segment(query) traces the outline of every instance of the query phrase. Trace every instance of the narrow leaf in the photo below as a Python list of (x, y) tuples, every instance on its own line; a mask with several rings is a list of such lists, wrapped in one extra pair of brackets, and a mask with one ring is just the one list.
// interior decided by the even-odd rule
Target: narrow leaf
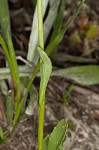
[(67, 78), (70, 79), (74, 80), (79, 83), (84, 85), (99, 84), (99, 66), (95, 65), (89, 65), (87, 66), (82, 66), (74, 67), (63, 69), (61, 69), (53, 71), (52, 75), (58, 76), (62, 76)]
[(60, 4), (60, 6), (59, 11), (54, 24), (53, 27), (53, 33), (52, 34), (51, 41), (54, 39), (61, 30), (63, 22), (64, 13), (65, 5), (65, 1), (61, 1)]
[(8, 1), (6, 0), (0, 0), (0, 31), (2, 34), (4, 40), (7, 46), (8, 43), (7, 34), (11, 34), (11, 30), (10, 19), (9, 9), (8, 5)]
[(47, 86), (48, 81), (50, 77), (52, 69), (52, 65), (50, 60), (46, 53), (39, 47), (38, 46), (38, 50), (41, 60), (41, 64), (40, 69), (41, 75), (40, 90), (40, 101), (41, 99), (40, 103), (43, 103), (41, 102), (44, 95), (45, 95), (45, 91)]
[(0, 125), (0, 138), (3, 139), (4, 137), (4, 133), (2, 127)]
[[(33, 18), (32, 26), (32, 30), (30, 36), (29, 43), (28, 47), (29, 45), (28, 50), (27, 59), (30, 61), (35, 62), (33, 63), (37, 64), (38, 56), (38, 54), (36, 50), (37, 50), (38, 42), (38, 19), (37, 14), (38, 16), (37, 11), (37, 6), (36, 6)], [(48, 3), (49, 0), (44, 0), (42, 1), (43, 13), (43, 17), (45, 14)], [(35, 39), (34, 37), (35, 34)]]
[(58, 32), (58, 34), (53, 40), (47, 47), (46, 50), (45, 50), (48, 55), (54, 50), (52, 49), (55, 49), (57, 45), (61, 42), (63, 38), (65, 33), (71, 24), (74, 20), (78, 14), (85, 0), (82, 0), (74, 14), (67, 23), (64, 29), (61, 30), (59, 34)]
[(68, 122), (64, 119), (63, 119), (56, 125), (58, 126), (54, 127), (54, 129), (51, 134), (49, 138), (48, 149), (49, 150), (57, 150), (59, 147), (63, 142), (65, 138), (67, 129), (68, 127)]
[(12, 40), (9, 34), (8, 34), (7, 38), (8, 42), (8, 46), (10, 57), (12, 64), (14, 72), (13, 80), (14, 82), (15, 94), (15, 98), (16, 102), (15, 105), (17, 109), (18, 104), (20, 100), (20, 93), (21, 95), (20, 91), (21, 87), (20, 88), (20, 83), (19, 70), (17, 62), (15, 53), (14, 48), (12, 41)]

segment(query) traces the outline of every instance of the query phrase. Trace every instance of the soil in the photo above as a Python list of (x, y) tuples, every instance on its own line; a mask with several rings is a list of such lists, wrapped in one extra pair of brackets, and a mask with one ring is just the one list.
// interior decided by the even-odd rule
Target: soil
[[(44, 128), (44, 132), (45, 136), (51, 132), (56, 124), (63, 118), (68, 119), (71, 123), (71, 127), (68, 131), (66, 139), (64, 146), (66, 150), (99, 150), (99, 85), (84, 86), (64, 78), (58, 77), (51, 77), (47, 88), (46, 95), (45, 118)], [(60, 57), (60, 51), (62, 55), (66, 54), (74, 56), (80, 56), (84, 54), (89, 58), (96, 58), (96, 55), (99, 56), (99, 43), (96, 37), (91, 42), (95, 42), (95, 45), (90, 45), (90, 42), (88, 44), (89, 49), (94, 47), (94, 51), (85, 51), (87, 50), (83, 43), (81, 44), (71, 44), (69, 37), (75, 32), (79, 32), (78, 23), (83, 20), (80, 19), (83, 13), (85, 14), (87, 19), (88, 19), (88, 23), (96, 23), (99, 27), (99, 9), (98, 4), (99, 4), (98, 0), (93, 1), (89, 0), (85, 2), (85, 3), (79, 15), (73, 24), (72, 24), (58, 48), (58, 58)], [(8, 139), (6, 143), (0, 146), (0, 150), (22, 150), (20, 149), (27, 150), (37, 150), (37, 117), (35, 115), (28, 118), (23, 119), (18, 126), (15, 133)], [(28, 41), (30, 29), (31, 29), (32, 17), (31, 17), (34, 11), (31, 7), (31, 3), (30, 1), (26, 4), (24, 0), (24, 3), (18, 0), (12, 1), (14, 0), (9, 0), (10, 9), (14, 10), (20, 8), (24, 8), (25, 12), (30, 16), (30, 20), (23, 17), (16, 17), (12, 19), (12, 28), (13, 38), (15, 45), (16, 52), (26, 58), (26, 54), (28, 46)], [(75, 1), (76, 0), (66, 0), (66, 8), (64, 14), (64, 25), (68, 19), (74, 11), (77, 5), (79, 0)], [(61, 67), (80, 65), (82, 63), (73, 62), (59, 59), (54, 59), (52, 55), (51, 57), (54, 65)], [(38, 87), (38, 77), (35, 81), (35, 85)], [(69, 92), (69, 87), (73, 86), (71, 92)], [(2, 55), (2, 59), (0, 61), (4, 59)], [(98, 66), (98, 60), (96, 63)], [(19, 53), (19, 48), (21, 50)], [(1, 53), (1, 48), (0, 51)], [(2, 65), (3, 67), (3, 62)], [(86, 64), (88, 63), (83, 63)]]

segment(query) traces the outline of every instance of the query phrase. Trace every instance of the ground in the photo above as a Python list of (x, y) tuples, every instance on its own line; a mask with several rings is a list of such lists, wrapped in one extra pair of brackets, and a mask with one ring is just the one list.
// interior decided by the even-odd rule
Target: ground
[[(92, 86), (81, 85), (70, 80), (59, 77), (51, 77), (47, 88), (46, 97), (45, 116), (44, 131), (45, 135), (49, 134), (52, 130), (55, 125), (63, 118), (70, 120), (71, 124), (71, 128), (69, 129), (67, 135), (65, 143), (64, 141), (64, 146), (66, 150), (99, 150), (99, 85), (90, 85)], [(53, 63), (54, 64), (60, 67), (73, 66), (77, 65), (77, 62), (73, 62), (60, 59), (60, 51), (62, 56), (66, 54), (74, 56), (80, 56), (83, 54), (91, 58), (95, 59), (97, 54), (99, 57), (99, 42), (96, 37), (91, 42), (96, 43), (91, 45), (90, 44), (90, 40), (87, 45), (89, 49), (86, 53), (86, 48), (85, 43), (75, 44), (71, 44), (69, 37), (75, 32), (80, 32), (78, 28), (79, 22), (82, 21), (81, 17), (84, 12), (86, 16), (83, 21), (87, 21), (89, 23), (95, 23), (98, 27), (99, 23), (99, 13), (98, 0), (92, 1), (93, 0), (88, 0), (84, 5), (81, 12), (78, 17), (67, 32), (63, 40), (58, 48), (58, 53), (56, 57), (51, 56)], [(16, 132), (12, 136), (4, 145), (0, 146), (0, 150), (22, 150), (20, 149), (29, 150), (36, 150), (37, 140), (37, 117), (32, 116), (30, 118), (22, 120), (17, 128)], [(28, 32), (23, 32), (22, 28), (18, 28), (18, 26), (24, 27), (24, 23), (23, 25), (19, 16), (19, 19), (12, 19), (13, 36), (16, 43), (16, 52), (19, 53), (18, 49), (22, 46), (27, 50), (28, 38)], [(64, 13), (64, 24), (70, 16), (74, 11), (78, 1), (76, 2), (73, 0), (68, 0), (66, 3), (66, 9)], [(24, 2), (23, 4), (18, 0), (16, 0), (17, 5), (13, 4), (12, 0), (10, 0), (10, 8), (17, 9), (14, 7), (25, 7), (25, 11), (30, 5), (30, 3), (25, 4)], [(38, 87), (38, 83), (39, 79), (37, 78), (34, 84)], [(31, 20), (28, 20), (28, 30), (31, 24)], [(22, 56), (26, 57), (26, 52), (21, 52)], [(32, 14), (33, 12), (28, 9), (28, 13)], [(90, 47), (95, 49), (92, 51), (90, 51)], [(90, 64), (94, 62), (91, 62), (83, 63), (85, 64), (89, 63)], [(21, 44), (19, 43), (19, 39), (21, 39)], [(70, 87), (72, 89), (70, 93), (69, 91)], [(98, 64), (98, 60), (94, 63)]]

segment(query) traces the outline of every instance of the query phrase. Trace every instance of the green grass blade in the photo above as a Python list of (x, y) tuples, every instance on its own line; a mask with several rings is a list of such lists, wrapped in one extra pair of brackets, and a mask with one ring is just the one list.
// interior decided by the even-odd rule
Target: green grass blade
[(10, 18), (8, 4), (8, 0), (0, 0), (0, 22), (1, 32), (4, 40), (7, 46), (8, 42), (7, 44), (8, 41), (7, 36), (7, 34), (11, 34), (11, 30), (10, 26), (11, 28), (10, 22)]
[(65, 5), (65, 1), (62, 0), (60, 5), (61, 5), (59, 9), (59, 11), (54, 24), (53, 27), (53, 32), (51, 37), (51, 41), (54, 39), (61, 30), (63, 22), (64, 13)]
[(10, 36), (8, 38), (8, 46), (10, 50), (10, 54), (9, 55), (9, 51), (4, 40), (3, 39), (1, 35), (0, 36), (0, 43), (1, 45), (3, 50), (8, 62), (10, 69), (11, 73), (14, 83), (14, 87), (16, 91), (16, 96), (17, 104), (20, 98), (20, 81), (18, 68), (17, 64), (14, 50), (12, 42)]
[(49, 9), (48, 14), (44, 22), (44, 40), (46, 43), (47, 37), (48, 37), (53, 26), (57, 16), (60, 4), (60, 1), (62, 0), (56, 0), (58, 1), (54, 0), (49, 0)]
[(16, 106), (15, 106), (17, 110), (18, 101), (19, 103), (20, 97), (20, 90), (21, 92), (20, 88), (21, 89), (20, 85), (20, 81), (19, 72), (18, 66), (15, 53), (12, 41), (10, 35), (8, 35), (8, 44), (9, 52), (13, 67), (14, 71), (15, 81), (14, 80), (15, 84), (14, 82), (15, 86), (16, 93), (15, 97), (16, 95), (15, 100), (16, 100), (15, 104)]
[[(1, 1), (0, 8), (0, 22), (1, 32), (4, 40), (3, 45), (5, 41), (5, 44), (7, 48), (6, 47), (7, 51), (5, 53), (6, 56), (9, 64), (9, 66), (11, 70), (12, 76), (14, 83), (14, 85), (16, 96), (17, 101), (21, 100), (20, 99), (20, 82), (18, 68), (15, 54), (11, 38), (11, 32), (10, 17), (9, 12), (8, 1), (6, 0), (1, 0), (0, 3)], [(4, 45), (3, 46), (4, 48)]]
[(56, 70), (52, 72), (52, 75), (60, 76), (65, 77), (69, 79), (71, 79), (81, 84), (86, 85), (99, 84), (99, 66), (95, 65), (89, 65), (87, 66), (81, 66), (68, 68)]
[(8, 50), (6, 46), (6, 44), (3, 39), (1, 35), (0, 36), (0, 43), (2, 47), (3, 50), (8, 62), (10, 68), (11, 74), (13, 78), (14, 81), (16, 81), (14, 74), (14, 71), (11, 59), (10, 60), (10, 56)]
[(65, 33), (71, 24), (77, 16), (80, 11), (83, 4), (85, 0), (82, 0), (78, 7), (78, 8), (74, 14), (67, 23), (64, 29), (63, 28), (60, 32), (53, 40), (47, 47), (45, 51), (48, 55), (51, 53), (62, 40), (64, 36)]
[[(32, 29), (30, 36), (28, 48), (27, 59), (28, 60), (31, 62), (34, 62), (32, 63), (37, 64), (38, 60), (38, 55), (37, 51), (38, 43), (38, 19), (37, 14), (38, 16), (37, 11), (37, 6), (36, 6), (33, 18)], [(44, 0), (42, 1), (43, 11), (43, 17), (45, 14), (48, 3), (49, 0)], [(35, 34), (35, 39), (34, 37)]]

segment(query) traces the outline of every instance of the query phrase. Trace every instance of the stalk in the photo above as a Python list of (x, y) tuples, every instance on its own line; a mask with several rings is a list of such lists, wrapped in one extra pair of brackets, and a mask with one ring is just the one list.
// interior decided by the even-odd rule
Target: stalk
[(44, 49), (44, 39), (43, 26), (43, 19), (42, 6), (42, 0), (37, 0), (38, 16), (38, 32), (39, 42), (39, 46), (43, 51)]
[[(43, 137), (44, 123), (44, 114), (45, 100), (45, 94), (42, 100), (42, 103), (39, 103), (39, 107), (38, 118), (38, 150), (43, 150)], [(42, 0), (37, 0), (38, 15), (38, 32), (39, 42), (39, 46), (43, 51), (44, 49), (44, 40), (43, 25), (43, 21), (42, 6)], [(40, 97), (39, 100), (40, 102)]]

